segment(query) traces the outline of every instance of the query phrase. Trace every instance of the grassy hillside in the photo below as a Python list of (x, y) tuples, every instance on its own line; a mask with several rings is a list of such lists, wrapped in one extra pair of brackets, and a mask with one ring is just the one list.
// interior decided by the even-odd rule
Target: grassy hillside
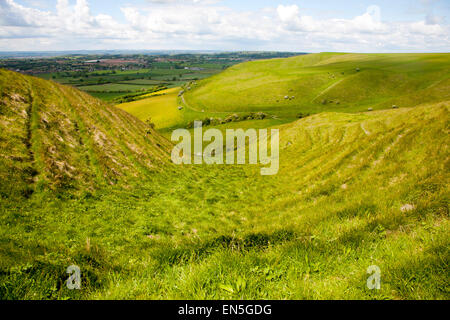
[[(280, 129), (280, 172), (274, 176), (260, 176), (259, 166), (174, 166), (168, 164), (170, 145), (158, 133), (127, 113), (102, 103), (74, 89), (1, 70), (0, 139), (2, 146), (0, 171), (0, 299), (363, 299), (449, 299), (449, 171), (449, 122), (450, 102), (444, 91), (440, 101), (414, 107), (359, 113), (325, 112), (286, 124), (274, 123), (275, 119), (254, 121), (262, 126), (275, 125)], [(82, 273), (82, 290), (68, 290), (65, 285), (67, 266), (78, 265)], [(381, 291), (371, 291), (366, 288), (367, 269), (372, 264), (381, 268)], [(300, 63), (319, 64), (341, 56), (314, 55)], [(258, 126), (250, 121), (242, 127)]]
[[(146, 122), (150, 121), (160, 133), (168, 139), (170, 139), (173, 129), (182, 127), (186, 127), (195, 120), (204, 120), (211, 117), (224, 119), (231, 114), (228, 112), (197, 111), (185, 105), (179, 97), (180, 87), (163, 90), (148, 94), (142, 99), (133, 102), (118, 104), (117, 107), (133, 115), (142, 121)], [(271, 118), (262, 120), (253, 120), (243, 121), (218, 125), (212, 125), (207, 128), (215, 128), (219, 129), (223, 132), (227, 129), (249, 128), (258, 129), (282, 124), (288, 122), (284, 119), (275, 119)], [(178, 108), (182, 106), (181, 110)]]
[(0, 145), (2, 150), (0, 160), (0, 193), (3, 198), (18, 196), (30, 196), (34, 191), (49, 188), (58, 192), (74, 190), (91, 190), (95, 185), (110, 184), (136, 177), (160, 169), (163, 163), (167, 163), (167, 156), (170, 143), (161, 137), (152, 129), (129, 114), (99, 101), (84, 93), (72, 88), (36, 78), (23, 76), (12, 72), (0, 70), (0, 89), (1, 93), (0, 110)]
[(200, 81), (185, 94), (186, 103), (199, 110), (212, 111), (264, 111), (284, 117), (295, 117), (298, 112), (315, 113), (327, 111), (346, 112), (366, 111), (369, 107), (375, 110), (389, 108), (393, 105), (408, 107), (423, 103), (439, 101), (450, 98), (450, 54), (351, 54), (321, 53), (283, 59), (276, 59), (244, 63), (231, 67), (224, 72), (207, 79)]

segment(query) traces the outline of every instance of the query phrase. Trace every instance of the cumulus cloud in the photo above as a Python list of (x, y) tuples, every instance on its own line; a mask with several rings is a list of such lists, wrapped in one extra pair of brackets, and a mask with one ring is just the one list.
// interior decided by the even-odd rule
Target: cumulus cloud
[(283, 5), (279, 5), (277, 9), (277, 11), (281, 21), (285, 23), (298, 22), (299, 11), (299, 7), (296, 5), (285, 6)]
[[(129, 5), (120, 8), (125, 21), (121, 23), (107, 14), (93, 15), (87, 0), (57, 0), (56, 11), (48, 11), (26, 7), (12, 0), (0, 0), (0, 50), (97, 49), (208, 49), (246, 50), (335, 51), (448, 51), (450, 47), (449, 28), (440, 17), (426, 16), (422, 21), (406, 22), (387, 22), (382, 19), (382, 12), (378, 6), (371, 6), (364, 12), (350, 19), (320, 19), (304, 14), (297, 5), (280, 5), (259, 10), (247, 11), (237, 11), (225, 6), (223, 2), (212, 0), (147, 0), (147, 6), (139, 8)], [(9, 39), (16, 39), (13, 43)]]
[(321, 32), (325, 30), (330, 33), (348, 33), (367, 32), (372, 33), (387, 32), (387, 26), (381, 22), (381, 9), (377, 6), (370, 6), (365, 13), (350, 20), (342, 19), (316, 20), (310, 16), (300, 15), (298, 6), (296, 5), (287, 6), (279, 5), (277, 9), (278, 16), (286, 28), (293, 30), (316, 32)]

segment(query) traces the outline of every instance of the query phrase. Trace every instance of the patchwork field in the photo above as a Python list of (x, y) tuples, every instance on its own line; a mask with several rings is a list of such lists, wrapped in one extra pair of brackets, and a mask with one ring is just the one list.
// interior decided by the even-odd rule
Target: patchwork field
[(222, 71), (228, 67), (243, 61), (263, 59), (274, 57), (289, 57), (297, 54), (284, 52), (273, 52), (269, 53), (261, 52), (249, 53), (245, 52), (196, 54), (175, 54), (171, 53), (161, 54), (116, 54), (106, 53), (30, 59), (17, 59), (13, 58), (0, 60), (0, 67), (13, 71), (19, 70), (23, 73), (36, 75), (41, 78), (63, 84), (74, 86), (98, 98), (115, 103), (123, 103), (120, 98), (130, 93), (138, 93), (144, 89), (172, 88), (182, 86), (188, 82), (207, 78)]

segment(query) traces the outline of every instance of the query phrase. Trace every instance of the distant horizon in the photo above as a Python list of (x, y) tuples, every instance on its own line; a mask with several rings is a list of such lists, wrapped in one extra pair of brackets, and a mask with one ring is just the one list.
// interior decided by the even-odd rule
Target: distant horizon
[(190, 53), (210, 54), (219, 53), (272, 53), (270, 52), (283, 53), (307, 54), (326, 53), (358, 54), (437, 54), (441, 53), (443, 54), (450, 53), (450, 51), (440, 51), (394, 52), (369, 52), (347, 51), (319, 51), (315, 52), (301, 51), (273, 50), (226, 50), (202, 49), (204, 50), (196, 49), (122, 49), (106, 49), (102, 50), (90, 49), (78, 49), (76, 50), (39, 50), (7, 51), (9, 50), (0, 51), (0, 55), (27, 54), (63, 54), (92, 53), (103, 54), (113, 53), (122, 54), (120, 53), (129, 54), (149, 53), (162, 54), (168, 54), (173, 53), (177, 54)]
[(277, 51), (269, 51), (241, 50), (234, 51), (218, 50), (143, 50), (139, 50), (127, 49), (129, 50), (120, 49), (116, 50), (112, 49), (113, 50), (74, 50), (42, 51), (0, 51), (0, 59), (21, 58), (50, 58), (61, 57), (69, 55), (135, 55), (139, 54), (150, 55), (169, 55), (192, 54), (212, 54), (233, 53), (288, 53), (301, 55), (304, 54), (310, 54), (310, 52)]
[(76, 50), (16, 50), (12, 51), (4, 50), (0, 51), (0, 53), (48, 53), (71, 52), (202, 52), (215, 53), (219, 52), (222, 53), (245, 52), (275, 52), (298, 53), (321, 53), (319, 52), (286, 51), (284, 50), (280, 51), (276, 50), (212, 50), (188, 49), (184, 50), (184, 49), (131, 49), (106, 49), (102, 50), (90, 49), (78, 49)]

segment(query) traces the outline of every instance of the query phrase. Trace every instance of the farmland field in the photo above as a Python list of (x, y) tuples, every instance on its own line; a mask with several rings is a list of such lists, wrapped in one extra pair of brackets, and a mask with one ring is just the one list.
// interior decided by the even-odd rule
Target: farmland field
[(144, 90), (150, 88), (151, 88), (155, 85), (149, 84), (135, 84), (115, 83), (113, 84), (94, 85), (88, 86), (83, 86), (77, 87), (81, 90), (88, 92), (108, 92), (106, 93), (115, 92), (126, 91), (135, 92), (140, 90)]
[(63, 84), (74, 86), (97, 97), (106, 101), (119, 101), (121, 97), (126, 96), (130, 93), (137, 93), (144, 88), (149, 89), (162, 87), (171, 88), (182, 86), (188, 82), (207, 78), (237, 63), (251, 59), (259, 59), (267, 57), (282, 57), (295, 55), (291, 53), (259, 53), (249, 54), (243, 53), (208, 54), (140, 55), (85, 55), (26, 60), (22, 59), (14, 59), (0, 60), (0, 67), (5, 67), (11, 70), (23, 70), (27, 73), (34, 74), (41, 78)]
[[(143, 96), (144, 99), (128, 103), (118, 105), (118, 107), (132, 114), (143, 121), (150, 120), (154, 123), (158, 129), (160, 128), (169, 127), (179, 123), (182, 118), (181, 111), (178, 110), (177, 99), (178, 93), (182, 88), (172, 88)], [(154, 96), (155, 94), (159, 94), (158, 96)]]

